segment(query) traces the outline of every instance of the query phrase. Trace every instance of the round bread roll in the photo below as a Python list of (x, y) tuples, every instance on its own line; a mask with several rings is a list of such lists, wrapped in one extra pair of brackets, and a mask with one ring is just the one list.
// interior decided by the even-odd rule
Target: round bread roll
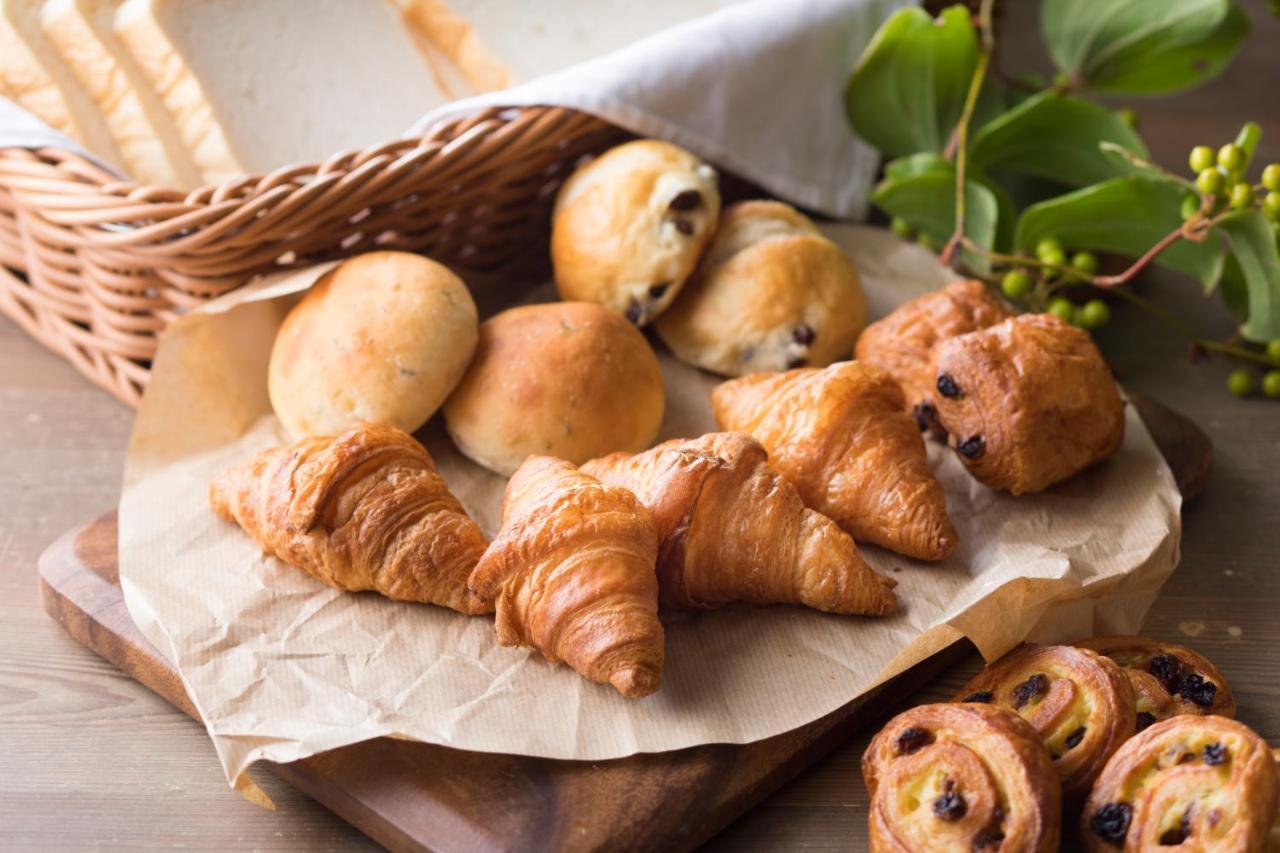
[(691, 153), (668, 143), (655, 140), (638, 140), (614, 148), (575, 171), (561, 189), (555, 203), (551, 249), (556, 284), (562, 299), (597, 302), (642, 327), (668, 307), (694, 268), (715, 227), (721, 203), (714, 170)]
[(352, 257), (324, 275), (287, 315), (274, 342), (269, 365), (269, 397), (276, 413), (293, 437), (337, 434), (357, 421), (375, 421), (413, 433), (432, 416), (462, 377), (474, 351), (478, 335), (476, 307), (464, 283), (447, 268), (422, 256), (385, 250)]
[(461, 451), (480, 465), (509, 476), (530, 453), (554, 456), (578, 464), (614, 451), (643, 451), (656, 436), (664, 414), (664, 386), (657, 358), (642, 334), (619, 316), (593, 303), (569, 302), (516, 307), (501, 313), (481, 324), (476, 357), (444, 409), (447, 429)]
[(865, 299), (853, 264), (840, 248), (820, 234), (810, 220), (786, 204), (772, 201), (750, 201), (727, 207), (708, 255), (675, 304), (655, 322), (659, 335), (682, 361), (728, 377), (807, 366), (824, 366), (846, 357), (866, 319)]

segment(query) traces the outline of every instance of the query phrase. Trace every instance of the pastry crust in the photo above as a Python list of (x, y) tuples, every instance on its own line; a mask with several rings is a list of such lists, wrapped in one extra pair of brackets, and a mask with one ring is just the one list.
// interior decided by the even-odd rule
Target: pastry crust
[(772, 201), (748, 201), (727, 207), (707, 256), (674, 305), (655, 323), (658, 334), (680, 359), (720, 375), (738, 376), (755, 371), (780, 370), (806, 365), (825, 365), (846, 356), (866, 318), (866, 304), (856, 270), (841, 248), (823, 236), (809, 219), (784, 203)]
[(461, 383), (443, 407), (448, 431), (461, 451), (480, 465), (509, 476), (529, 454), (553, 455), (577, 464), (607, 452), (643, 450), (655, 439), (663, 418), (665, 394), (659, 362), (642, 333), (614, 313), (591, 303), (554, 303), (509, 309), (482, 323), (476, 355)]
[(492, 612), (492, 602), (469, 592), (466, 579), (488, 545), (485, 537), (444, 483), (426, 449), (409, 435), (390, 426), (362, 422), (335, 437), (309, 437), (290, 447), (272, 448), (212, 480), (209, 491), (210, 506), (220, 517), (239, 524), (264, 550), (333, 587), (353, 592), (372, 590), (394, 599), (436, 604), (470, 614)]
[(719, 219), (720, 199), (715, 171), (696, 156), (672, 144), (657, 140), (637, 140), (614, 148), (575, 171), (560, 190), (554, 207), (551, 246), (555, 280), (562, 299), (595, 302), (639, 325), (645, 325), (670, 306), (694, 268)]
[(500, 644), (535, 647), (551, 661), (563, 661), (590, 680), (611, 685), (628, 698), (641, 698), (659, 688), (663, 654), (663, 628), (658, 619), (658, 584), (654, 569), (658, 540), (651, 514), (626, 490), (604, 485), (563, 460), (537, 456), (528, 458), (511, 479), (504, 494), (502, 529), (475, 569), (470, 582), (480, 597), (496, 599), (496, 628)]
[(766, 452), (758, 442), (740, 433), (711, 433), (697, 439), (668, 441), (640, 454), (617, 453), (587, 463), (582, 469), (609, 484), (629, 489), (653, 512), (660, 542), (657, 568), (663, 604), (673, 608), (710, 609), (736, 602), (759, 604), (792, 603), (840, 614), (884, 615), (895, 611), (894, 581), (878, 574), (865, 563), (852, 539), (827, 517), (806, 508), (795, 490), (766, 464)]
[(1135, 732), (1135, 697), (1121, 667), (1094, 651), (1068, 646), (1025, 646), (1006, 655), (972, 679), (958, 695), (955, 701), (992, 704), (1012, 710), (1029, 721), (1040, 736), (1061, 775), (1064, 799), (1077, 802), (1084, 796), (1110, 756)]
[(936, 400), (938, 419), (971, 474), (986, 485), (1016, 494), (1037, 493), (1109, 457), (1122, 445), (1124, 436), (1124, 404), (1111, 373), (1088, 333), (1050, 314), (1020, 315), (987, 329), (948, 339), (937, 346), (934, 357), (938, 393)]
[(408, 253), (387, 251), (363, 254), (347, 260), (323, 276), (287, 315), (273, 345), (268, 371), (269, 394), (274, 410), (294, 438), (335, 434), (360, 421), (381, 422), (412, 433), (422, 426), (437, 410), (462, 377), (477, 345), (477, 309), (464, 283), (445, 267), (425, 257)]
[(1278, 791), (1276, 763), (1266, 743), (1245, 725), (1225, 717), (1180, 715), (1156, 723), (1126, 742), (1107, 764), (1090, 793), (1081, 817), (1080, 832), (1086, 851), (1185, 849), (1223, 851), (1261, 851), (1276, 816)]
[(939, 343), (952, 337), (993, 326), (1012, 315), (984, 283), (975, 279), (953, 283), (937, 291), (907, 302), (884, 318), (868, 326), (858, 338), (855, 350), (856, 360), (879, 367), (890, 373), (903, 388), (907, 409), (916, 415), (922, 429), (933, 426), (935, 387), (932, 352)]
[(896, 716), (874, 737), (862, 758), (862, 771), (871, 795), (869, 822), (871, 850), (907, 853), (929, 850), (991, 850), (1048, 853), (1058, 850), (1061, 818), (1061, 794), (1058, 776), (1034, 729), (1014, 713), (998, 707), (969, 704), (936, 704), (919, 706)]
[(1186, 647), (1138, 636), (1110, 636), (1091, 639), (1075, 644), (1096, 651), (1122, 666), (1136, 695), (1139, 732), (1156, 721), (1183, 714), (1235, 717), (1236, 701), (1222, 673), (1206, 658)]
[(886, 371), (858, 362), (842, 362), (823, 369), (799, 369), (781, 373), (758, 373), (720, 384), (712, 393), (712, 404), (719, 427), (749, 433), (766, 447), (772, 465), (794, 485), (807, 506), (832, 518), (859, 541), (870, 542), (918, 559), (942, 560), (952, 549), (958, 539), (947, 514), (945, 493), (927, 465), (925, 446), (914, 421), (904, 411), (903, 391)]

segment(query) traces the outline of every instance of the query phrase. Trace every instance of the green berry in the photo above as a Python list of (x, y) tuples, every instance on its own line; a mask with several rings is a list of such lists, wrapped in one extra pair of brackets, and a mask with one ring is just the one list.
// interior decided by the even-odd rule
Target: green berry
[(1056, 249), (1051, 247), (1045, 251), (1038, 254), (1038, 259), (1044, 264), (1052, 270), (1060, 269), (1066, 262), (1066, 257), (1064, 252), (1060, 248)]
[(1280, 397), (1280, 370), (1272, 370), (1264, 374), (1262, 381), (1262, 390), (1265, 396), (1275, 399)]
[(1117, 116), (1130, 128), (1137, 129), (1139, 125), (1139, 118), (1137, 112), (1131, 108), (1125, 107), (1116, 111)]
[(1224, 176), (1217, 168), (1208, 168), (1199, 173), (1196, 180), (1196, 186), (1204, 193), (1211, 195), (1216, 195), (1220, 193), (1224, 186)]
[(1196, 173), (1200, 173), (1206, 169), (1212, 168), (1215, 164), (1215, 156), (1213, 151), (1209, 146), (1203, 145), (1198, 145), (1191, 150), (1189, 158), (1189, 164), (1192, 171)]
[(1058, 317), (1063, 320), (1070, 322), (1073, 318), (1075, 307), (1071, 301), (1063, 297), (1059, 297), (1052, 300), (1048, 307), (1048, 313)]
[(890, 229), (896, 235), (904, 239), (910, 239), (914, 233), (907, 221), (899, 217), (893, 217), (890, 222)]
[(1026, 272), (1014, 269), (1007, 272), (1002, 279), (1001, 288), (1004, 295), (1009, 298), (1015, 300), (1023, 298), (1029, 294), (1032, 288), (1032, 281)]
[(1263, 200), (1263, 207), (1266, 214), (1273, 220), (1280, 220), (1280, 191), (1272, 191), (1267, 193)]
[(1097, 273), (1099, 266), (1099, 262), (1097, 257), (1092, 252), (1084, 251), (1074, 253), (1069, 264), (1076, 270), (1091, 276)]
[(1255, 380), (1253, 372), (1245, 368), (1240, 368), (1232, 371), (1228, 376), (1227, 387), (1230, 393), (1237, 396), (1244, 397), (1253, 393), (1255, 386)]
[(1239, 146), (1233, 143), (1228, 143), (1220, 148), (1217, 154), (1217, 163), (1224, 169), (1231, 171), (1235, 171), (1242, 170), (1246, 164), (1246, 159), (1244, 150)]
[(1181, 210), (1181, 216), (1184, 221), (1189, 220), (1199, 212), (1200, 206), (1200, 199), (1196, 194), (1189, 193), (1182, 199)]
[(1264, 168), (1261, 178), (1262, 183), (1265, 188), (1270, 191), (1280, 191), (1280, 163), (1271, 163)]
[(1080, 308), (1077, 318), (1077, 324), (1087, 329), (1097, 329), (1106, 325), (1111, 320), (1111, 313), (1108, 304), (1099, 299), (1091, 299)]
[(1054, 237), (1045, 237), (1038, 241), (1035, 248), (1035, 252), (1038, 258), (1047, 252), (1055, 251), (1062, 252), (1063, 248), (1059, 240)]
[(1267, 356), (1273, 359), (1280, 360), (1280, 339), (1270, 341), (1267, 345), (1266, 350)]
[(1235, 184), (1231, 188), (1229, 196), (1229, 202), (1231, 207), (1238, 209), (1242, 209), (1252, 206), (1254, 199), (1254, 192), (1252, 186), (1245, 182), (1240, 182)]

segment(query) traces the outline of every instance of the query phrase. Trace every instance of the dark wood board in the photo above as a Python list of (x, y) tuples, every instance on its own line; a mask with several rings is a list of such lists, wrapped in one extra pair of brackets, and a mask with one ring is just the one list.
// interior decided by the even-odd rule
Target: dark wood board
[[(886, 685), (797, 730), (748, 745), (709, 745), (668, 753), (639, 755), (608, 762), (571, 762), (471, 752), (382, 738), (286, 764), (266, 764), (268, 769), (329, 808), (375, 840), (393, 850), (493, 850), (686, 849), (698, 845), (859, 730), (879, 720), (897, 702), (973, 648), (961, 640)], [(196, 715), (174, 670), (137, 630), (125, 607), (118, 582), (115, 513), (61, 536), (40, 559), (43, 607), (79, 641), (188, 714)], [(1213, 455), (1209, 440), (1192, 423), (1158, 404), (1135, 397), (1134, 402), (1169, 461), (1185, 497), (1195, 495), (1206, 479)]]

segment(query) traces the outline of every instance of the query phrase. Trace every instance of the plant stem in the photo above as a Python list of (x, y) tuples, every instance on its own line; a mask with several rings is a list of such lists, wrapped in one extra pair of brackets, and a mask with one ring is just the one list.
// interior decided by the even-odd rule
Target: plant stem
[(967, 171), (967, 149), (969, 128), (994, 50), (994, 37), (992, 29), (992, 16), (995, 0), (982, 0), (979, 10), (978, 17), (981, 51), (971, 79), (962, 113), (952, 137), (955, 147), (956, 183), (955, 222), (954, 232), (940, 255), (941, 262), (945, 265), (950, 265), (954, 254), (965, 234)]
[(1220, 341), (1199, 337), (1178, 317), (1153, 301), (1138, 295), (1127, 289), (1117, 289), (1112, 292), (1166, 323), (1178, 334), (1190, 343), (1205, 350), (1219, 352), (1233, 357), (1252, 361), (1272, 367), (1280, 367), (1280, 360), (1272, 359), (1264, 353), (1251, 350)]

